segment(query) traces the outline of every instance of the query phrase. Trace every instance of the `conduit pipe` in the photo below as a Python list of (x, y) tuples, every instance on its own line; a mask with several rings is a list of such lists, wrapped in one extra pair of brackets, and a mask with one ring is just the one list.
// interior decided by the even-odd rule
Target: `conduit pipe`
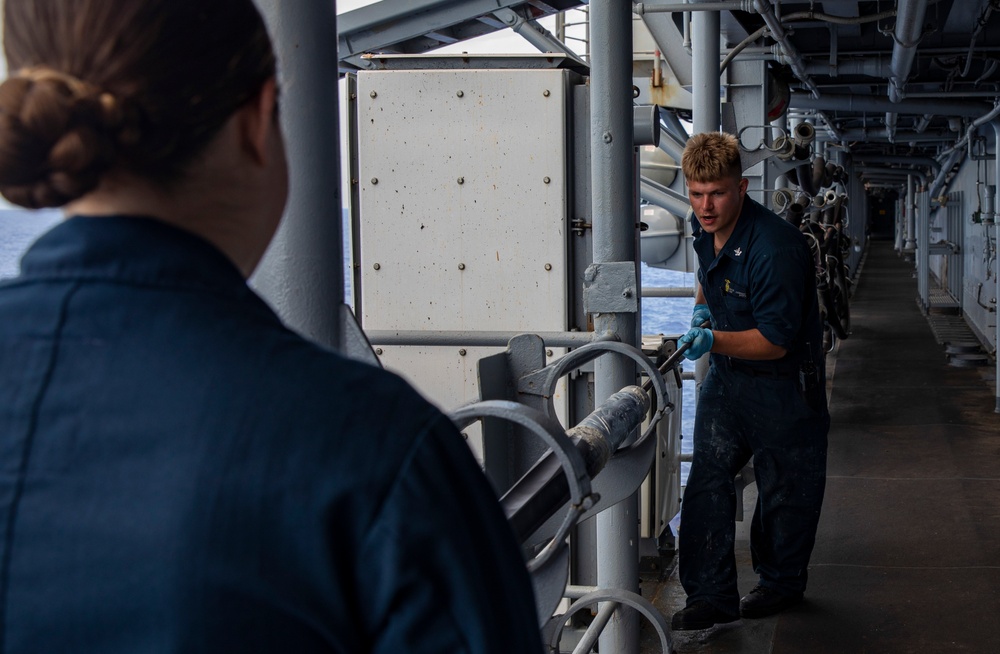
[(708, 11), (741, 11), (748, 12), (752, 11), (753, 0), (730, 0), (728, 1), (717, 1), (665, 4), (655, 3), (651, 4), (643, 3), (634, 3), (633, 12), (640, 16), (650, 13), (674, 13)]
[(910, 75), (918, 44), (922, 36), (927, 4), (927, 0), (899, 0), (897, 6), (897, 15), (894, 36), (895, 43), (890, 64), (891, 73), (889, 81), (888, 97), (891, 102), (900, 103), (903, 97), (903, 90)]
[[(839, 141), (844, 140), (849, 141), (872, 142), (888, 140), (889, 135), (885, 129), (867, 129), (859, 128), (844, 130), (840, 133), (840, 138), (835, 137), (831, 138), (821, 134), (818, 138), (825, 141), (832, 140)], [(911, 132), (896, 132), (895, 141), (902, 143), (933, 142), (940, 142), (953, 143), (954, 136), (950, 133), (946, 134), (930, 134)]]
[(889, 61), (879, 56), (872, 56), (833, 63), (811, 62), (805, 64), (804, 69), (811, 74), (835, 76), (842, 75), (859, 75), (884, 79), (889, 76), (890, 70)]
[(918, 179), (922, 187), (927, 188), (927, 176), (923, 173), (917, 170), (909, 168), (900, 168), (884, 167), (860, 165), (861, 166), (855, 166), (854, 170), (864, 176), (901, 178), (910, 177), (914, 177)]
[(951, 150), (941, 167), (941, 169), (930, 185), (929, 190), (931, 199), (938, 197), (944, 187), (948, 175), (953, 167), (962, 160), (965, 154), (964, 148), (956, 147)]
[(897, 114), (894, 112), (887, 112), (885, 116), (885, 127), (889, 142), (894, 144), (897, 125)]
[(968, 143), (970, 143), (973, 133), (980, 127), (1000, 116), (1000, 100), (993, 106), (992, 110), (973, 121), (970, 125), (962, 139), (956, 142), (954, 146), (944, 153), (950, 153), (954, 150), (960, 150)]
[(776, 16), (770, 3), (766, 0), (753, 0), (753, 7), (765, 22), (772, 36), (780, 45), (783, 53), (796, 76), (811, 92), (814, 98), (820, 98), (820, 91), (805, 69), (801, 55), (791, 42), (783, 26)]
[(936, 160), (931, 157), (927, 157), (904, 155), (866, 155), (857, 158), (855, 162), (863, 165), (873, 163), (877, 164), (881, 163), (896, 164), (900, 164), (912, 166), (925, 166), (931, 168), (936, 175), (941, 170), (941, 164)]
[(956, 101), (908, 101), (897, 104), (886, 99), (869, 96), (826, 94), (821, 97), (814, 97), (808, 94), (792, 92), (789, 104), (800, 109), (812, 109), (879, 112), (894, 112), (898, 113), (948, 115), (967, 117), (978, 117), (988, 110), (989, 105), (983, 103)]

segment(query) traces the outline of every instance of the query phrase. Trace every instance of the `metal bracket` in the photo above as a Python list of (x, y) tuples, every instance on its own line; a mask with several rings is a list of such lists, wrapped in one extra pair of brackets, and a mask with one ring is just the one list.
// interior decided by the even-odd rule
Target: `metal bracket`
[[(580, 518), (585, 519), (631, 495), (640, 484), (647, 473), (655, 451), (656, 440), (652, 436), (660, 419), (673, 407), (668, 398), (666, 384), (653, 362), (639, 350), (627, 344), (613, 341), (595, 341), (570, 352), (545, 368), (518, 379), (518, 393), (541, 395), (547, 400), (544, 405), (546, 413), (555, 421), (555, 410), (552, 400), (556, 383), (562, 377), (578, 367), (607, 353), (614, 353), (632, 358), (647, 374), (657, 397), (656, 410), (643, 434), (630, 446), (620, 448), (608, 462), (602, 472), (592, 482), (592, 489), (600, 489), (595, 502)], [(545, 526), (538, 533), (545, 533)]]
[(506, 419), (528, 429), (542, 438), (556, 455), (566, 476), (570, 490), (570, 500), (568, 510), (557, 532), (537, 556), (527, 563), (530, 573), (540, 568), (563, 547), (571, 529), (585, 512), (593, 506), (594, 500), (591, 491), (591, 482), (582, 456), (556, 420), (535, 409), (515, 402), (492, 400), (475, 403), (462, 407), (451, 413), (449, 417), (459, 430), (484, 417)]
[(636, 269), (634, 262), (591, 263), (586, 269), (584, 277), (583, 293), (584, 311), (590, 314), (623, 313), (636, 313), (638, 309), (638, 299)]
[[(545, 413), (554, 419), (556, 415), (553, 400), (556, 385), (559, 379), (576, 369), (606, 353), (616, 353), (632, 359), (646, 372), (656, 393), (658, 410), (661, 414), (672, 406), (667, 395), (666, 385), (656, 367), (641, 351), (630, 345), (614, 341), (594, 341), (570, 352), (545, 368), (523, 376), (517, 380), (517, 393), (543, 396), (547, 400), (544, 406)], [(653, 431), (650, 427), (644, 437)]]

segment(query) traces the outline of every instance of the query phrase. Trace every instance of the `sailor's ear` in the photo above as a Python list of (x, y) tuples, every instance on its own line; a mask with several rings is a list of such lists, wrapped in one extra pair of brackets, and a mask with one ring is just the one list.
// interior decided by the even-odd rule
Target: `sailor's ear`
[(267, 164), (268, 150), (268, 140), (271, 135), (271, 130), (278, 130), (277, 113), (277, 87), (275, 78), (271, 77), (262, 86), (257, 95), (238, 110), (241, 140), (245, 150), (257, 164), (263, 165)]

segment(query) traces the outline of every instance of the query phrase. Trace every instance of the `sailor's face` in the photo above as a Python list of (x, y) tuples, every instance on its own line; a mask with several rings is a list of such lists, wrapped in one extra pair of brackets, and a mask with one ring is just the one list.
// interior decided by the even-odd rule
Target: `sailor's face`
[(709, 182), (687, 181), (689, 199), (693, 210), (703, 230), (708, 233), (715, 235), (715, 241), (718, 246), (724, 244), (733, 230), (740, 214), (748, 183), (745, 178), (726, 177), (720, 180)]

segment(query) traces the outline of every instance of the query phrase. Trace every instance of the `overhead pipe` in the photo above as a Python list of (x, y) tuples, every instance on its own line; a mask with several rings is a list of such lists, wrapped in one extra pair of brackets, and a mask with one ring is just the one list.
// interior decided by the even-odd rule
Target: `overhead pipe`
[(952, 101), (909, 100), (899, 103), (892, 102), (887, 99), (870, 96), (833, 94), (826, 94), (819, 98), (803, 93), (792, 92), (789, 104), (800, 109), (813, 109), (870, 112), (876, 113), (889, 112), (911, 114), (929, 114), (974, 117), (981, 116), (991, 106), (978, 102)]
[(645, 13), (640, 16), (643, 23), (650, 33), (673, 72), (679, 85), (683, 87), (690, 87), (692, 83), (692, 57), (689, 47), (690, 42), (687, 37), (688, 21), (683, 21), (684, 33), (680, 31), (669, 14), (651, 13)]
[[(866, 142), (876, 142), (888, 140), (889, 136), (886, 130), (882, 128), (875, 129), (855, 128), (841, 131), (841, 138), (829, 137), (821, 133), (817, 136), (818, 140), (827, 141), (831, 140), (838, 141), (842, 140)], [(896, 132), (895, 141), (899, 143), (917, 143), (938, 142), (954, 144), (954, 135), (950, 133), (946, 134), (906, 132)]]
[(893, 178), (897, 177), (901, 178), (910, 177), (914, 177), (919, 180), (922, 187), (927, 188), (927, 175), (917, 170), (908, 168), (898, 168), (860, 165), (855, 167), (854, 170), (864, 176), (890, 177)]
[(886, 133), (888, 137), (888, 141), (891, 143), (895, 143), (895, 139), (897, 124), (897, 114), (894, 112), (887, 112), (885, 116), (885, 123)]
[(889, 60), (877, 55), (830, 63), (815, 61), (805, 63), (804, 68), (809, 74), (824, 75), (834, 77), (841, 75), (857, 75), (884, 79), (889, 76), (890, 70)]
[(927, 5), (927, 0), (898, 0), (896, 23), (894, 30), (894, 44), (890, 66), (891, 72), (888, 93), (889, 100), (894, 103), (902, 102), (904, 89), (910, 75), (917, 47), (922, 37), (924, 21)]
[(937, 175), (930, 184), (929, 188), (931, 200), (937, 198), (942, 191), (947, 181), (948, 175), (953, 167), (962, 160), (965, 154), (965, 150), (961, 147), (956, 147), (949, 152)]
[(712, 11), (739, 11), (750, 12), (753, 5), (752, 0), (731, 0), (727, 1), (715, 1), (667, 4), (657, 3), (650, 4), (638, 2), (633, 4), (633, 12), (640, 16), (650, 13), (670, 13)]
[(939, 172), (941, 168), (941, 163), (931, 157), (926, 156), (904, 155), (873, 155), (866, 154), (855, 157), (855, 163), (865, 164), (874, 163), (891, 163), (918, 166), (922, 165), (931, 168), (935, 174)]
[(768, 0), (753, 0), (753, 7), (765, 22), (771, 34), (772, 38), (780, 44), (783, 53), (796, 76), (811, 92), (814, 98), (820, 98), (820, 91), (805, 69), (802, 57), (792, 43), (787, 32), (775, 14), (772, 6)]

